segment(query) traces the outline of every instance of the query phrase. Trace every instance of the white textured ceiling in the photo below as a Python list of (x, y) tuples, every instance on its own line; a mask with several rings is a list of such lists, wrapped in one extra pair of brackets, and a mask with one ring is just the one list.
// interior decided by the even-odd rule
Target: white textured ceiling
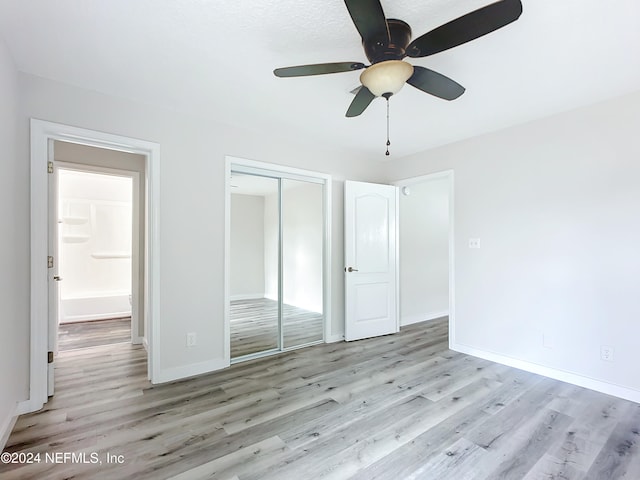
[[(347, 119), (344, 115), (353, 96), (348, 92), (358, 85), (359, 71), (315, 77), (278, 79), (271, 73), (275, 67), (337, 61), (367, 62), (357, 32), (342, 0), (245, 0), (239, 1), (177, 0), (0, 0), (0, 32), (21, 71), (112, 95), (206, 117), (281, 137), (305, 137), (375, 159), (384, 159), (385, 102), (377, 98), (361, 117)], [(523, 13), (518, 21), (475, 41), (427, 58), (407, 60), (443, 73), (467, 87), (466, 93), (452, 103), (432, 97), (408, 86), (391, 99), (392, 159), (450, 142), (613, 97), (640, 90), (640, 0), (523, 0)], [(381, 0), (387, 17), (404, 19), (413, 29), (414, 38), (452, 19), (488, 4), (492, 0)]]

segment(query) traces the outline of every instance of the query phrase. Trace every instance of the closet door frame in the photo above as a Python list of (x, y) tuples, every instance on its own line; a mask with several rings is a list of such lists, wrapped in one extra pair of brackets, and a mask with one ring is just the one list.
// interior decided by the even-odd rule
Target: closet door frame
[[(225, 301), (224, 308), (225, 357), (229, 363), (234, 363), (272, 355), (308, 346), (314, 344), (330, 341), (331, 311), (331, 200), (332, 196), (331, 185), (331, 176), (323, 173), (289, 167), (230, 156), (225, 156), (225, 222), (224, 297)], [(279, 203), (279, 240), (278, 279), (279, 329), (279, 348), (231, 359), (230, 296), (230, 266), (231, 180), (232, 171), (245, 174), (256, 175), (278, 179)], [(323, 216), (322, 269), (323, 339), (319, 342), (308, 343), (284, 348), (282, 321), (283, 284), (282, 277), (283, 273), (282, 244), (282, 183), (284, 179), (296, 180), (319, 184), (323, 185)]]

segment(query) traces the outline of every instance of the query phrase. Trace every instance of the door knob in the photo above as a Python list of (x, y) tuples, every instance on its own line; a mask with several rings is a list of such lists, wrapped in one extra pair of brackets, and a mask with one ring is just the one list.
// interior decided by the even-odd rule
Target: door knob
[(56, 281), (62, 281), (62, 277), (58, 276), (54, 276), (53, 279)]
[(346, 270), (351, 273), (352, 272), (356, 272), (359, 270), (352, 268), (354, 267), (348, 267)]

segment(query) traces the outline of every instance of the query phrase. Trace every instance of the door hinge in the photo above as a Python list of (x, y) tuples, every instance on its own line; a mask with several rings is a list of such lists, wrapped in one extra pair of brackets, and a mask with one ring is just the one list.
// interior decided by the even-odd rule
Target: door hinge
[(54, 355), (52, 351), (49, 351), (48, 354), (48, 362), (49, 364), (53, 363), (54, 359)]
[(53, 268), (54, 266), (54, 257), (52, 256), (48, 256), (47, 259), (47, 267), (49, 268)]
[(54, 171), (54, 163), (51, 161), (49, 161), (47, 166), (47, 170), (49, 174), (52, 174)]

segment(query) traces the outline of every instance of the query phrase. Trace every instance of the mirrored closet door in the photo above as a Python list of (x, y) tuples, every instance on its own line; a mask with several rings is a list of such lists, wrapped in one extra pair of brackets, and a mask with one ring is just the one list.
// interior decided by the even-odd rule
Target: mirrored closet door
[(230, 188), (230, 266), (229, 272), (230, 304), (229, 312), (231, 361), (236, 362), (324, 341), (324, 286), (323, 277), (325, 228), (324, 195), (324, 183), (312, 178), (297, 177), (291, 178), (281, 173), (250, 168), (236, 167), (231, 171)]

